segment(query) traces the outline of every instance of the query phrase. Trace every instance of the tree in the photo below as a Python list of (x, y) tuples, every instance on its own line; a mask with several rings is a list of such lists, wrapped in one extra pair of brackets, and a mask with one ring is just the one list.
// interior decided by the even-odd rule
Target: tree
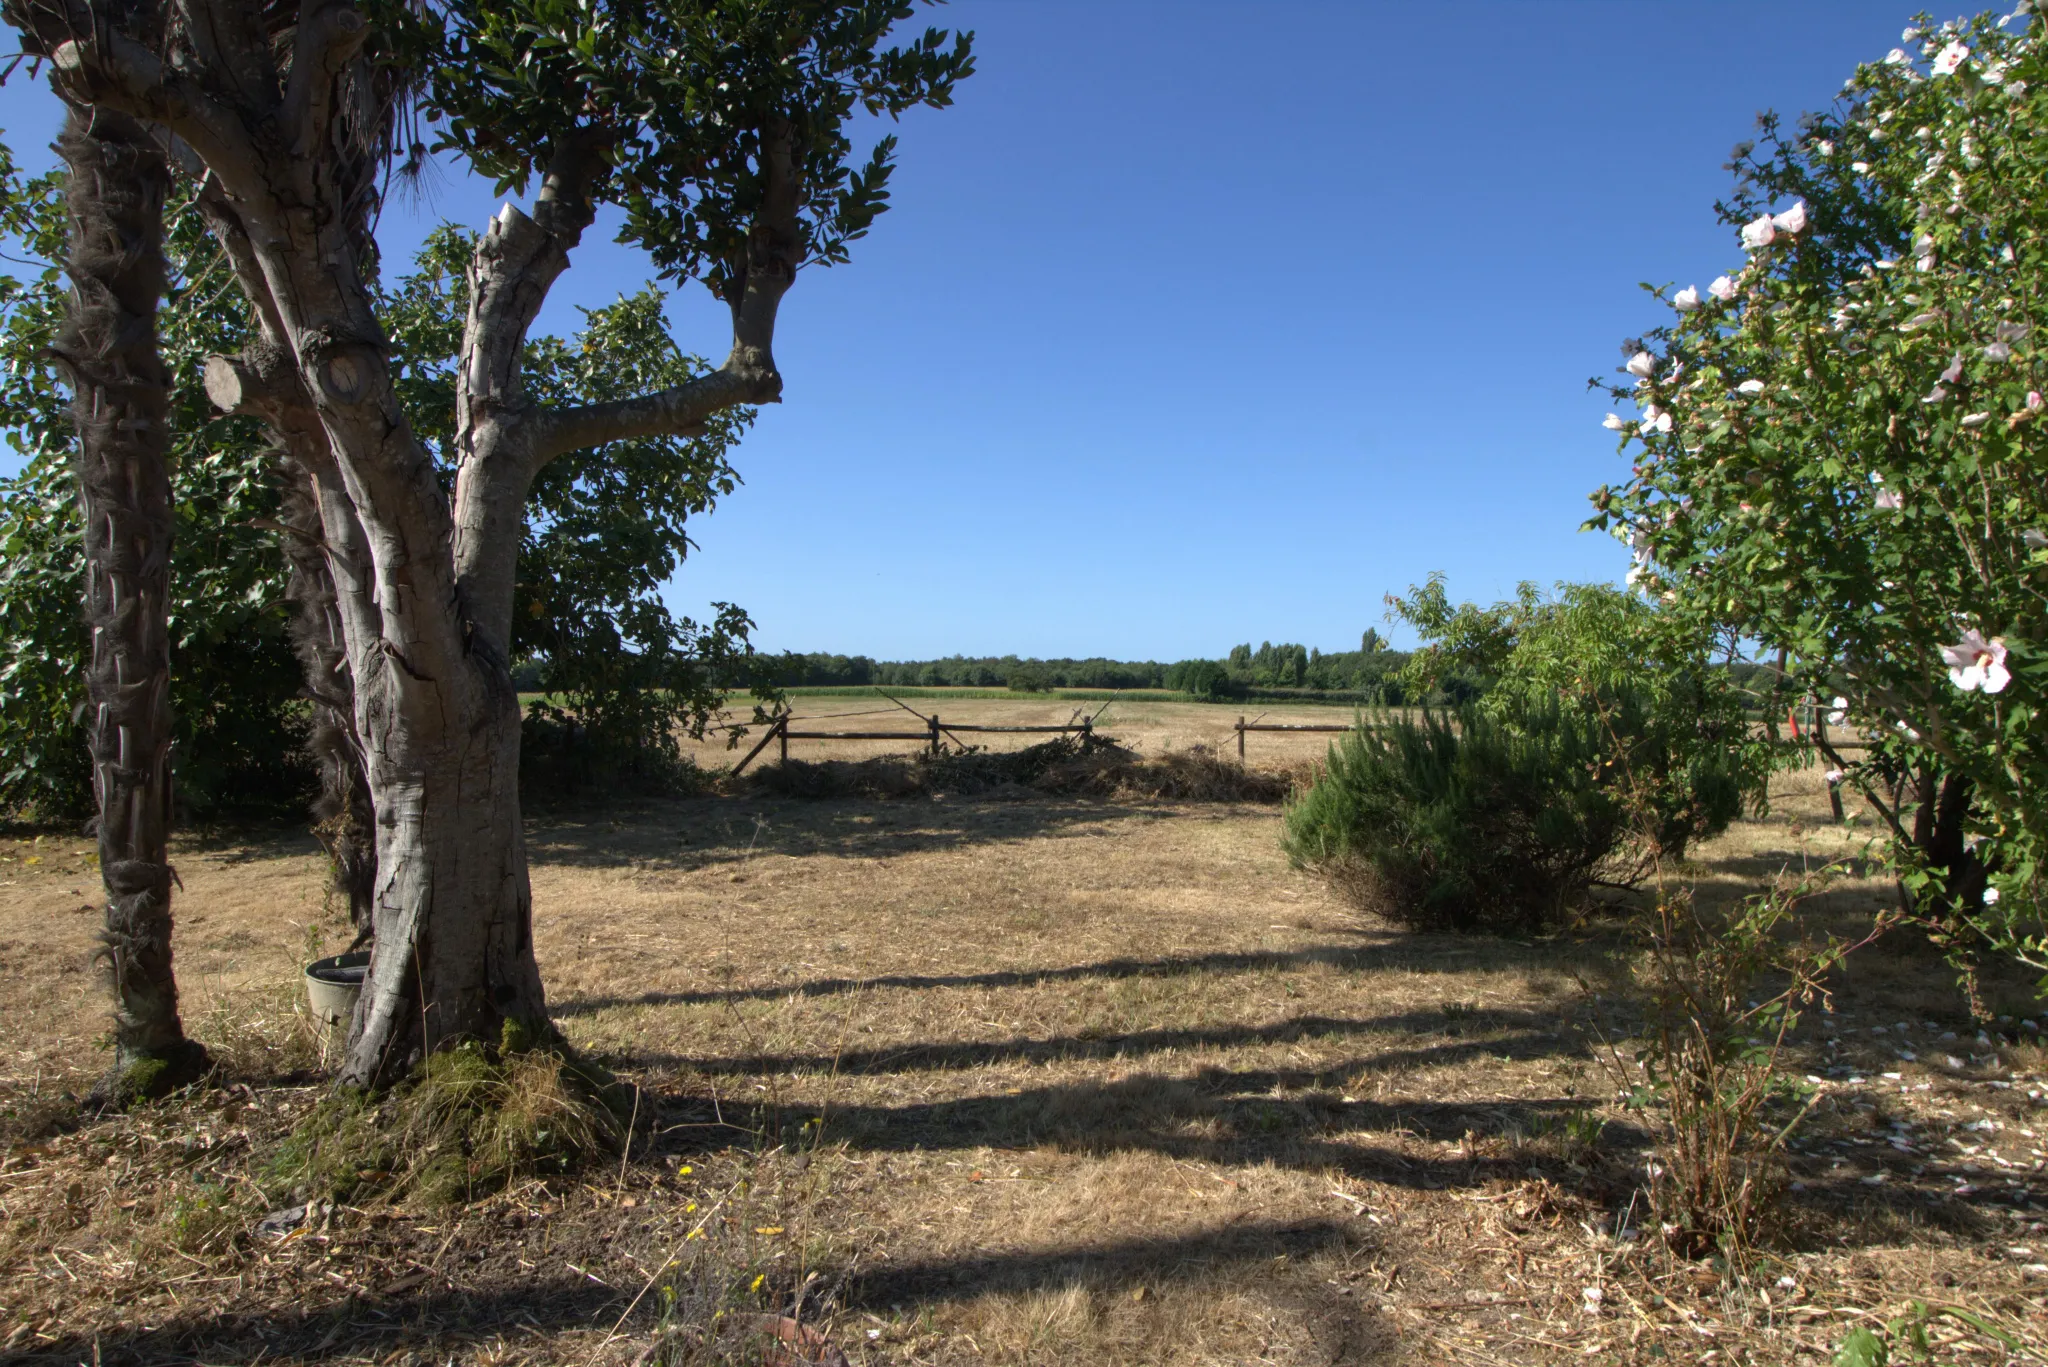
[(2048, 682), (2048, 531), (2042, 335), (2048, 254), (2037, 227), (2047, 199), (2048, 72), (2037, 27), (2023, 15), (1909, 29), (1908, 45), (1857, 71), (1833, 106), (1789, 129), (1767, 116), (1758, 142), (1737, 148), (1737, 190), (1719, 209), (1748, 258), (1703, 290), (1691, 285), (1668, 295), (1672, 322), (1627, 347), (1626, 375), (1609, 390), (1636, 405), (1636, 417), (1608, 416), (1632, 462), (1631, 479), (1596, 493), (1594, 519), (1636, 547), (1636, 581), (1680, 614), (1754, 644), (1840, 725), (1861, 728), (1874, 746), (1860, 762), (1828, 749), (1830, 765), (1868, 795), (1891, 831), (1891, 853), (1911, 904), (1942, 934), (1995, 944), (2048, 972), (2048, 944), (2040, 930), (2042, 853), (2048, 830), (2037, 707)]
[[(374, 882), (370, 799), (357, 755), (347, 674), (308, 481), (259, 422), (215, 413), (200, 381), (204, 357), (248, 344), (248, 316), (219, 250), (197, 221), (190, 185), (173, 185), (167, 220), (168, 291), (160, 312), (160, 347), (172, 376), (169, 464), (175, 525), (170, 581), (174, 788), (181, 814), (272, 813), (303, 804), (315, 783), (317, 827), (333, 858), (335, 887), (365, 926)], [(749, 620), (729, 604), (707, 625), (672, 618), (657, 592), (688, 552), (687, 522), (736, 485), (728, 454), (753, 413), (739, 408), (715, 416), (701, 436), (610, 444), (552, 464), (529, 495), (512, 653), (547, 699), (530, 706), (523, 747), (550, 792), (588, 781), (665, 783), (676, 777), (675, 733), (705, 734), (731, 686), (750, 678)], [(90, 804), (90, 769), (79, 736), (86, 640), (78, 610), (84, 586), (72, 456), (75, 437), (51, 355), (67, 294), (58, 266), (0, 277), (0, 428), (30, 464), (0, 491), (0, 810), (82, 819)], [(662, 320), (665, 296), (652, 285), (586, 315), (577, 335), (531, 339), (527, 366), (565, 403), (611, 398), (650, 374), (682, 380), (706, 367), (677, 349)], [(473, 238), (451, 228), (431, 235), (407, 274), (376, 290), (401, 368), (414, 392), (452, 394)], [(54, 178), (23, 179), (0, 145), (0, 218), (33, 265), (56, 254), (65, 230)], [(452, 455), (437, 438), (434, 457), (452, 474)]]
[(83, 530), (86, 616), (92, 645), (86, 675), (100, 864), (107, 897), (101, 944), (115, 996), (114, 1064), (98, 1090), (109, 1101), (160, 1094), (203, 1071), (206, 1052), (183, 1035), (172, 968), (171, 870), (166, 853), (171, 804), (168, 602), (167, 582), (173, 526), (166, 461), (169, 382), (157, 346), (156, 313), (164, 285), (163, 208), (169, 178), (162, 151), (142, 122), (118, 111), (93, 111), (72, 105), (57, 146), (68, 167), (69, 242), (66, 265), (74, 290), (53, 352), (71, 381), (77, 440), (77, 492)]
[[(1634, 820), (1626, 840), (1643, 854), (1681, 857), (1692, 842), (1719, 833), (1739, 812), (1743, 799), (1761, 799), (1773, 759), (1772, 746), (1754, 733), (1745, 711), (1748, 697), (1728, 670), (1712, 663), (1713, 632), (1684, 614), (1658, 611), (1632, 593), (1605, 584), (1560, 584), (1553, 596), (1522, 582), (1514, 599), (1493, 604), (1451, 603), (1440, 573), (1402, 597), (1389, 595), (1390, 612), (1416, 630), (1425, 643), (1406, 665), (1408, 691), (1418, 697), (1466, 694), (1468, 709), (1511, 735), (1524, 731), (1542, 745), (1568, 741), (1576, 725), (1600, 759), (1589, 785)], [(1564, 776), (1561, 791), (1587, 787), (1579, 775)]]
[[(70, 98), (159, 122), (204, 164), (209, 216), (257, 315), (257, 344), (209, 363), (208, 388), (222, 407), (318, 428), (326, 444), (302, 455), (314, 479), (376, 822), (375, 950), (340, 1075), (363, 1086), (399, 1077), (426, 1053), (468, 1038), (496, 1042), (509, 1026), (545, 1027), (546, 1001), (532, 949), (530, 896), (518, 807), (518, 707), (508, 671), (526, 493), (551, 460), (607, 442), (693, 432), (716, 412), (780, 398), (772, 345), (777, 307), (804, 263), (840, 261), (885, 205), (892, 137), (855, 171), (844, 124), (856, 108), (893, 117), (919, 104), (943, 105), (971, 67), (967, 43), (933, 30), (903, 48), (882, 45), (911, 4), (720, 3), (609, 8), (457, 3), (421, 16), (395, 6), (367, 16), (346, 2), (306, 8), (285, 43), (253, 5), (183, 0), (160, 51), (128, 40), (67, 0), (18, 0), (13, 15), (31, 50), (49, 55)], [(403, 68), (417, 73), (423, 110), (449, 145), (510, 189), (538, 182), (531, 215), (508, 204), (479, 238), (468, 265), (470, 298), (455, 375), (452, 489), (444, 488), (377, 314), (358, 226), (365, 206), (357, 162), (389, 152), (377, 83)], [(676, 386), (607, 402), (555, 407), (526, 384), (526, 333), (602, 203), (624, 207), (624, 238), (647, 248), (664, 273), (702, 279), (731, 309), (733, 349), (721, 367)]]

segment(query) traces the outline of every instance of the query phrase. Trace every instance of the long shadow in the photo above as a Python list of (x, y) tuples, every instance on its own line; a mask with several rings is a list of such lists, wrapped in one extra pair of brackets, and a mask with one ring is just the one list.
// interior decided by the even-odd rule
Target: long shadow
[[(158, 1325), (71, 1332), (51, 1342), (0, 1356), (7, 1367), (74, 1367), (81, 1362), (120, 1367), (279, 1359), (320, 1360), (338, 1350), (353, 1357), (433, 1350), (437, 1358), (524, 1325), (544, 1330), (605, 1324), (624, 1307), (628, 1294), (584, 1279), (537, 1278), (499, 1289), (346, 1300), (318, 1309), (180, 1316)], [(1268, 1263), (1363, 1248), (1360, 1232), (1336, 1221), (1239, 1223), (1179, 1236), (913, 1260), (856, 1271), (841, 1291), (842, 1304), (854, 1309), (872, 1309), (1078, 1285), (1112, 1289), (1198, 1279), (1223, 1266)]]
[[(722, 1147), (743, 1127), (768, 1135), (805, 1135), (823, 1111), (822, 1139), (866, 1151), (1053, 1147), (1097, 1156), (1137, 1150), (1222, 1166), (1271, 1164), (1306, 1171), (1337, 1170), (1351, 1177), (1422, 1190), (1468, 1185), (1523, 1172), (1527, 1160), (1481, 1157), (1478, 1151), (1423, 1157), (1357, 1137), (1369, 1133), (1403, 1133), (1438, 1142), (1488, 1139), (1548, 1131), (1589, 1103), (1569, 1097), (1526, 1098), (1480, 1103), (1361, 1100), (1323, 1092), (1303, 1099), (1277, 1097), (1279, 1091), (1333, 1087), (1387, 1061), (1385, 1056), (1369, 1056), (1324, 1069), (1205, 1069), (1185, 1078), (1144, 1075), (910, 1104), (767, 1104), (743, 1116), (707, 1111), (700, 1102), (671, 1098), (662, 1110), (664, 1143), (682, 1150)], [(1610, 1123), (1601, 1142), (1617, 1152), (1639, 1150), (1647, 1138), (1635, 1128)]]
[(1584, 959), (1584, 945), (1549, 947), (1538, 944), (1470, 937), (1407, 935), (1361, 930), (1359, 934), (1383, 934), (1381, 942), (1358, 945), (1328, 944), (1287, 951), (1237, 951), (1153, 959), (1121, 958), (1043, 969), (998, 970), (973, 974), (909, 975), (817, 979), (799, 983), (573, 998), (550, 1004), (555, 1017), (576, 1017), (627, 1006), (689, 1005), (836, 995), (875, 989), (926, 989), (1026, 987), (1088, 979), (1114, 979), (1303, 969), (1319, 964), (1348, 971), (1392, 971), (1458, 973), (1537, 967), (1549, 958)]
[(573, 820), (558, 812), (536, 820), (528, 834), (528, 851), (534, 862), (569, 866), (691, 870), (736, 863), (767, 854), (798, 856), (831, 855), (877, 859), (973, 846), (1092, 834), (1104, 823), (1128, 819), (1216, 819), (1230, 809), (1203, 804), (1139, 806), (1104, 800), (1037, 797), (1022, 801), (987, 798), (805, 800), (776, 797), (678, 799), (647, 803)]
[[(1551, 1018), (1526, 1011), (1485, 1010), (1452, 1016), (1439, 1011), (1414, 1011), (1361, 1019), (1302, 1015), (1260, 1026), (1167, 1029), (985, 1041), (924, 1042), (837, 1053), (690, 1056), (631, 1049), (602, 1055), (607, 1062), (639, 1066), (686, 1068), (701, 1075), (763, 1075), (830, 1072), (843, 1075), (962, 1070), (1016, 1062), (1039, 1064), (1129, 1058), (1176, 1049), (1222, 1048), (1390, 1033), (1434, 1034), (1460, 1038), (1464, 1042), (1375, 1055), (1381, 1066), (1415, 1066), (1456, 1061), (1480, 1052), (1522, 1058), (1556, 1052), (1562, 1034), (1542, 1028), (1555, 1023)], [(1508, 1040), (1484, 1037), (1511, 1028), (1524, 1032)]]
[(51, 1343), (0, 1355), (5, 1367), (74, 1367), (83, 1362), (108, 1367), (147, 1367), (229, 1361), (252, 1362), (281, 1358), (317, 1361), (336, 1351), (355, 1356), (407, 1347), (435, 1347), (445, 1354), (451, 1341), (468, 1345), (522, 1323), (545, 1329), (587, 1326), (622, 1308), (630, 1295), (577, 1278), (532, 1277), (514, 1286), (486, 1291), (458, 1290), (394, 1298), (355, 1298), (317, 1309), (181, 1316), (156, 1325), (127, 1324), (94, 1332), (74, 1331)]
[(1362, 1247), (1357, 1231), (1335, 1221), (1312, 1220), (1283, 1223), (1242, 1223), (1169, 1238), (1142, 1239), (889, 1263), (857, 1274), (844, 1289), (845, 1303), (852, 1308), (875, 1309), (940, 1300), (963, 1300), (990, 1293), (1061, 1289), (1073, 1286), (1112, 1289), (1198, 1278), (1220, 1265), (1295, 1260), (1330, 1251), (1349, 1251)]

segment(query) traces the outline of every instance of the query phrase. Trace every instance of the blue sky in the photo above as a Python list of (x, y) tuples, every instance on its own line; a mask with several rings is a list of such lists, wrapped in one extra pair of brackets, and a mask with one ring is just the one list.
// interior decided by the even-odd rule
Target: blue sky
[[(1712, 221), (1728, 151), (1767, 106), (1791, 114), (1826, 103), (1856, 65), (1894, 46), (1911, 10), (1882, 3), (1802, 3), (1211, 3), (1207, 0), (960, 0), (933, 21), (975, 30), (979, 69), (951, 108), (906, 119), (892, 207), (846, 266), (804, 272), (784, 305), (776, 349), (787, 387), (735, 454), (746, 485), (694, 528), (699, 548), (668, 590), (676, 610), (701, 616), (713, 599), (747, 607), (763, 646), (916, 658), (952, 653), (1181, 659), (1268, 638), (1344, 650), (1384, 620), (1383, 595), (1444, 570), (1455, 596), (1492, 600), (1521, 580), (1617, 579), (1626, 557), (1611, 539), (1577, 532), (1590, 490), (1622, 469), (1586, 379), (1618, 364), (1620, 339), (1659, 320), (1638, 282), (1703, 283), (1740, 260), (1733, 233)], [(543, 318), (556, 330), (648, 277), (644, 262), (594, 232)], [(387, 251), (402, 251), (438, 216), (480, 226), (493, 207), (487, 186), (452, 175), (386, 217)], [(58, 117), (50, 98), (19, 77), (0, 92), (0, 125), (24, 162), (39, 164)], [(689, 285), (670, 305), (681, 345), (716, 359), (727, 344), (723, 309)]]

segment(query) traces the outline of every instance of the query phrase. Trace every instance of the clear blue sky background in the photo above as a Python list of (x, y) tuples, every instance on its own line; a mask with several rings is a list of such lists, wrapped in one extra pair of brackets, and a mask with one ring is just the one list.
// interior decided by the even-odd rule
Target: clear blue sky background
[[(961, 0), (934, 21), (975, 30), (979, 69), (951, 108), (906, 120), (893, 205), (847, 266), (805, 272), (785, 304), (776, 348), (787, 386), (736, 454), (746, 485), (694, 528), (699, 547), (669, 590), (679, 612), (730, 599), (753, 613), (762, 646), (916, 658), (952, 653), (1178, 659), (1269, 638), (1345, 650), (1384, 619), (1383, 596), (1443, 569), (1459, 597), (1499, 598), (1521, 580), (1616, 579), (1626, 558), (1611, 539), (1577, 532), (1589, 491), (1622, 469), (1586, 379), (1619, 363), (1618, 342), (1661, 317), (1637, 283), (1702, 284), (1742, 258), (1710, 207), (1727, 186), (1726, 155), (1766, 106), (1791, 114), (1826, 103), (1855, 67), (1894, 46), (1911, 9), (1887, 3), (1562, 3), (1192, 3), (1188, 0)], [(557, 330), (648, 276), (643, 262), (594, 233), (543, 319)], [(387, 251), (402, 251), (437, 217), (480, 226), (493, 207), (486, 186), (453, 176), (386, 216)], [(51, 99), (20, 76), (0, 93), (0, 126), (25, 163), (42, 164), (58, 117)], [(722, 309), (692, 285), (670, 307), (681, 344), (717, 359), (727, 340)]]

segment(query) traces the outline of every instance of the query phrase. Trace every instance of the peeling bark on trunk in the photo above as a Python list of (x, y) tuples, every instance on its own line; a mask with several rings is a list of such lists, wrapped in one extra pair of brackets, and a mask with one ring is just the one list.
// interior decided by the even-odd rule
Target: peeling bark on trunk
[(532, 947), (531, 906), (518, 795), (519, 714), (516, 695), (501, 668), (468, 708), (395, 725), (378, 713), (387, 693), (358, 710), (369, 745), (368, 779), (376, 817), (375, 935), (370, 972), (352, 1029), (344, 1080), (370, 1086), (402, 1076), (428, 1052), (463, 1038), (499, 1043), (508, 1022), (517, 1022), (530, 1037), (544, 1037), (550, 1029), (544, 993)]
[(172, 801), (167, 589), (173, 523), (167, 465), (168, 377), (158, 352), (156, 314), (165, 279), (161, 217), (169, 179), (163, 156), (142, 124), (123, 113), (71, 107), (58, 144), (69, 169), (71, 305), (55, 349), (73, 382), (91, 655), (87, 678), (100, 859), (107, 900), (101, 956), (110, 971), (115, 1004), (115, 1061), (97, 1094), (113, 1102), (160, 1094), (191, 1079), (205, 1066), (205, 1052), (182, 1033), (172, 961), (172, 873), (165, 848)]

